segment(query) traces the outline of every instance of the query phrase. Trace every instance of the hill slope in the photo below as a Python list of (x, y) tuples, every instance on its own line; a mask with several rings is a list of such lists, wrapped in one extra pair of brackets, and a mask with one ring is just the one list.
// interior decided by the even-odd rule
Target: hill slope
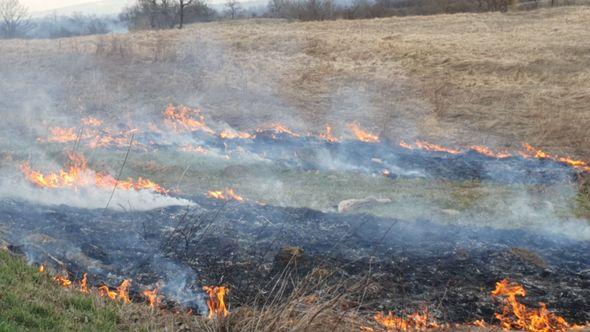
[(0, 43), (3, 56), (0, 60), (1, 89), (9, 93), (0, 100), (0, 106), (7, 109), (33, 109), (59, 112), (106, 113), (114, 117), (130, 111), (151, 114), (169, 103), (200, 104), (205, 113), (242, 128), (250, 128), (272, 120), (283, 120), (300, 129), (315, 129), (329, 123), (340, 131), (347, 121), (356, 120), (390, 138), (423, 138), (454, 145), (486, 144), (499, 147), (519, 147), (524, 141), (556, 153), (567, 153), (590, 159), (587, 129), (590, 125), (590, 30), (587, 26), (590, 16), (589, 7), (563, 7), (529, 12), (464, 14), (348, 21), (293, 23), (272, 20), (224, 22), (191, 25), (187, 29), (49, 41), (4, 41)]

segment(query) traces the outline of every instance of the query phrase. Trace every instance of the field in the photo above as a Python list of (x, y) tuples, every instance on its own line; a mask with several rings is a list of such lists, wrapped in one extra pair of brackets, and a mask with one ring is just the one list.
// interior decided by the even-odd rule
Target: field
[[(571, 322), (583, 324), (590, 319), (587, 300), (588, 257), (584, 254), (590, 244), (590, 147), (587, 129), (590, 125), (590, 7), (573, 6), (531, 11), (401, 17), (365, 20), (309, 22), (257, 19), (194, 24), (182, 29), (60, 39), (0, 41), (0, 155), (0, 248), (26, 256), (31, 264), (53, 263), (52, 273), (65, 269), (77, 284), (87, 271), (92, 285), (108, 284), (112, 290), (125, 278), (134, 279), (133, 302), (146, 302), (141, 292), (166, 284), (163, 311), (105, 300), (96, 294), (82, 297), (76, 289), (60, 289), (45, 275), (0, 251), (0, 284), (16, 289), (0, 299), (0, 307), (14, 307), (0, 314), (0, 329), (76, 329), (82, 320), (86, 329), (117, 330), (199, 329), (208, 330), (345, 330), (351, 326), (377, 331), (385, 325), (375, 322), (375, 312), (417, 313), (423, 305), (444, 328), (470, 328), (481, 319), (495, 326), (500, 301), (490, 296), (496, 282), (508, 277), (532, 290), (527, 306), (541, 301)], [(227, 285), (230, 289), (231, 316), (218, 322), (198, 315), (171, 314), (166, 310), (204, 309), (203, 285)], [(129, 177), (153, 180), (163, 191), (138, 189)], [(53, 187), (42, 181), (61, 168), (61, 181)], [(91, 141), (108, 137), (114, 140), (96, 148)], [(55, 128), (64, 129), (66, 140), (56, 140)], [(486, 146), (497, 153), (490, 155), (473, 147)], [(224, 138), (226, 129), (245, 137)], [(370, 138), (360, 137), (353, 128), (362, 128)], [(239, 198), (227, 199), (214, 196), (232, 193)], [(172, 278), (186, 273), (190, 280)], [(32, 298), (37, 289), (49, 289)]]
[[(590, 12), (587, 7), (565, 7), (556, 9), (504, 14), (465, 14), (350, 21), (303, 23), (264, 20), (199, 24), (182, 31), (140, 32), (118, 36), (77, 38), (53, 41), (2, 42), (2, 90), (9, 92), (0, 101), (2, 108), (10, 110), (26, 104), (37, 117), (46, 112), (94, 114), (105, 112), (113, 117), (130, 110), (148, 114), (159, 112), (169, 103), (199, 105), (206, 114), (243, 129), (254, 128), (266, 122), (281, 119), (302, 130), (322, 129), (327, 122), (339, 131), (347, 121), (355, 120), (387, 137), (410, 140), (417, 137), (453, 146), (482, 145), (519, 148), (524, 141), (552, 152), (590, 159), (586, 128), (590, 125), (587, 109), (590, 99), (590, 33), (586, 26)], [(40, 96), (39, 105), (27, 98), (32, 94)]]

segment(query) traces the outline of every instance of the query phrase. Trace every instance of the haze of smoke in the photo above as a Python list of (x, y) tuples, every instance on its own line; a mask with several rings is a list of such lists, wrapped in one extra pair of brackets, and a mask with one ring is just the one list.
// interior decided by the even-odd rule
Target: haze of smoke
[[(105, 208), (111, 194), (111, 191), (94, 187), (85, 187), (74, 190), (70, 188), (60, 189), (50, 189), (38, 188), (22, 181), (13, 181), (3, 180), (2, 185), (3, 190), (0, 193), (0, 199), (16, 199), (34, 202), (44, 205), (54, 206), (65, 205), (79, 208), (96, 209)], [(191, 206), (195, 204), (188, 200), (166, 196), (146, 190), (140, 190), (140, 191), (120, 189), (115, 191), (112, 201), (109, 205), (109, 209), (121, 211), (144, 211), (171, 206)]]

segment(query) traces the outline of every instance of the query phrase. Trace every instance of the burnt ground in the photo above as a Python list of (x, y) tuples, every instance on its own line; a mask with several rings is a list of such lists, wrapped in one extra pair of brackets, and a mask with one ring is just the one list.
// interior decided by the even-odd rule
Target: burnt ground
[[(34, 263), (46, 263), (55, 270), (67, 269), (73, 278), (80, 278), (83, 272), (89, 272), (91, 283), (116, 286), (125, 278), (133, 278), (135, 294), (159, 281), (167, 284), (163, 291), (171, 301), (196, 309), (202, 304), (200, 289), (201, 285), (224, 284), (232, 288), (230, 302), (234, 307), (256, 301), (258, 295), (271, 289), (276, 278), (288, 269), (294, 281), (319, 266), (333, 281), (342, 283), (343, 290), (351, 292), (350, 298), (362, 299), (361, 308), (369, 313), (378, 310), (416, 310), (426, 306), (438, 320), (446, 322), (468, 322), (477, 319), (491, 320), (500, 307), (489, 294), (498, 280), (508, 278), (523, 284), (529, 293), (524, 303), (535, 306), (539, 301), (547, 303), (549, 308), (573, 322), (583, 323), (590, 319), (590, 241), (578, 242), (558, 235), (526, 231), (444, 225), (425, 220), (413, 222), (365, 215), (345, 215), (325, 213), (303, 208), (283, 208), (249, 203), (225, 202), (199, 197), (189, 197), (197, 203), (191, 207), (171, 207), (144, 212), (77, 209), (66, 206), (44, 206), (19, 201), (5, 200), (0, 202), (0, 237), (6, 241), (12, 251), (24, 253)], [(346, 288), (355, 283), (366, 286)]]

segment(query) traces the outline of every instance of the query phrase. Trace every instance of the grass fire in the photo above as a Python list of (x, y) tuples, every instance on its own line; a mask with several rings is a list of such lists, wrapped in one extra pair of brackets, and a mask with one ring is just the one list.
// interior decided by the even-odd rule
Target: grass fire
[(300, 0), (271, 2), (266, 6), (234, 2), (216, 4), (199, 1), (131, 1), (102, 16), (109, 4), (85, 2), (72, 8), (58, 0), (41, 5), (21, 0), (0, 0), (0, 184), (0, 331), (423, 331), (590, 331), (590, 147), (588, 140), (590, 93), (590, 12), (587, 1), (405, 1), (356, 3)]

